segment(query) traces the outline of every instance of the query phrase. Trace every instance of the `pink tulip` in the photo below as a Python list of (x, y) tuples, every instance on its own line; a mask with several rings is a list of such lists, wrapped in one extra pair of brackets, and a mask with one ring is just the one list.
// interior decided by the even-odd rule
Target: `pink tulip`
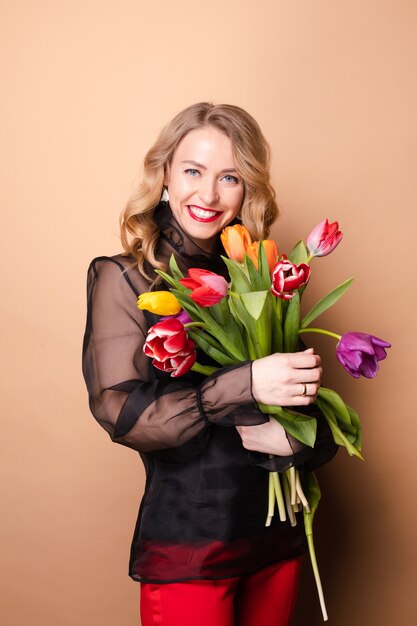
[(272, 273), (272, 285), (271, 290), (274, 295), (282, 299), (287, 300), (291, 299), (294, 295), (295, 290), (308, 282), (310, 274), (310, 269), (309, 265), (302, 263), (298, 265), (293, 264), (287, 259), (286, 255), (282, 255), (281, 259), (275, 266)]
[(145, 354), (153, 359), (153, 365), (157, 368), (167, 372), (171, 372), (171, 377), (177, 377), (187, 372), (192, 366), (196, 360), (196, 356), (195, 343), (188, 337), (183, 325), (178, 319), (172, 318), (156, 324), (150, 328), (143, 350)]
[(327, 217), (319, 223), (307, 237), (307, 247), (311, 255), (319, 257), (327, 255), (334, 250), (334, 249), (340, 242), (343, 236), (342, 232), (338, 230), (339, 226), (337, 221), (329, 224)]
[(184, 278), (179, 281), (182, 285), (192, 290), (190, 296), (192, 300), (202, 307), (208, 307), (216, 304), (222, 300), (227, 295), (228, 287), (227, 281), (221, 276), (207, 270), (195, 268), (188, 269), (188, 278)]

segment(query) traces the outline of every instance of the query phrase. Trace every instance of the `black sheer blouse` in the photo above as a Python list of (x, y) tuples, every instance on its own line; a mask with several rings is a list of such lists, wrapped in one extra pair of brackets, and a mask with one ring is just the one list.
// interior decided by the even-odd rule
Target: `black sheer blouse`
[[(190, 371), (180, 378), (173, 378), (153, 367), (150, 359), (143, 354), (143, 347), (149, 327), (158, 321), (158, 316), (137, 309), (137, 295), (150, 289), (150, 284), (139, 272), (133, 258), (121, 255), (94, 258), (89, 267), (87, 281), (87, 320), (83, 346), (83, 372), (88, 391), (91, 412), (113, 441), (136, 450), (144, 463), (146, 474), (145, 492), (141, 502), (131, 547), (129, 575), (135, 581), (164, 583), (183, 580), (230, 577), (249, 573), (274, 562), (298, 555), (306, 551), (302, 515), (298, 514), (298, 524), (295, 528), (275, 517), (270, 527), (265, 527), (268, 497), (268, 470), (282, 471), (293, 465), (308, 471), (330, 460), (337, 448), (319, 411), (313, 407), (303, 409), (318, 418), (318, 434), (315, 449), (309, 448), (289, 437), (294, 455), (270, 459), (266, 454), (245, 451), (234, 425), (259, 425), (270, 418), (260, 412), (252, 395), (250, 361), (220, 369), (208, 378)], [(173, 252), (181, 269), (200, 267), (226, 275), (226, 268), (219, 255), (223, 252), (219, 238), (213, 253), (205, 252), (180, 229), (167, 203), (161, 202), (155, 210), (154, 217), (162, 232), (158, 246), (158, 257), (168, 259)], [(207, 356), (198, 352), (199, 363), (210, 363)]]

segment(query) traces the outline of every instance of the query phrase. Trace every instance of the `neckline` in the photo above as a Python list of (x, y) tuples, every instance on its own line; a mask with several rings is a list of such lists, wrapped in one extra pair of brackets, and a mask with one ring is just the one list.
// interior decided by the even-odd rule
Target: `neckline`
[(168, 202), (161, 200), (154, 210), (153, 218), (155, 222), (159, 227), (161, 232), (160, 239), (164, 240), (168, 243), (181, 255), (187, 257), (210, 259), (211, 258), (217, 258), (225, 252), (221, 242), (220, 234), (219, 232), (212, 250), (208, 251), (204, 249), (185, 231), (181, 227), (176, 219)]

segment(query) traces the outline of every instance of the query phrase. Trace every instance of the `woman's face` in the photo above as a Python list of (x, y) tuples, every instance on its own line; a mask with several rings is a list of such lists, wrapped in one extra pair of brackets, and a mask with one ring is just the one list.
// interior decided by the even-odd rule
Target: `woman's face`
[(164, 183), (168, 188), (170, 205), (175, 218), (186, 233), (204, 249), (210, 249), (218, 233), (234, 219), (241, 208), (244, 192), (244, 184), (236, 169), (231, 140), (223, 133), (211, 125), (189, 132), (179, 143), (167, 172)]

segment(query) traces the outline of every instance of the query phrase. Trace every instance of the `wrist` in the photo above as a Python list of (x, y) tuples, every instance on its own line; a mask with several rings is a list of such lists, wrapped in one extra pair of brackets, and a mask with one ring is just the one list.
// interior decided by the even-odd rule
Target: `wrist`
[(251, 363), (251, 392), (253, 399), (257, 402), (262, 402), (262, 383), (259, 381), (263, 379), (258, 374), (258, 360), (252, 360)]

